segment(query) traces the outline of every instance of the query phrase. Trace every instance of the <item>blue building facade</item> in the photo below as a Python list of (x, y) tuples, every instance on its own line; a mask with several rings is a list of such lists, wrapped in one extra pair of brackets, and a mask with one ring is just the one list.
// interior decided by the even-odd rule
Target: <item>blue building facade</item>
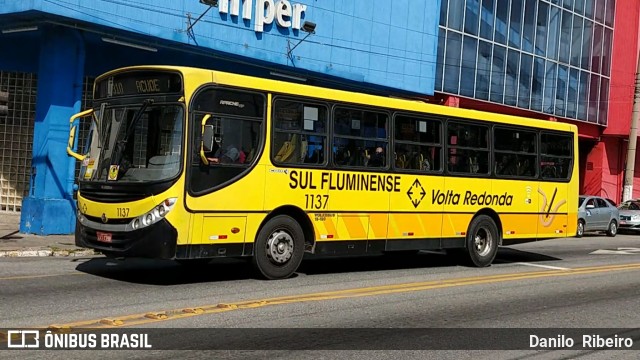
[[(344, 2), (336, 0), (224, 0), (214, 1), (180, 0), (140, 0), (132, 1), (110, 0), (83, 1), (77, 0), (38, 0), (22, 1), (0, 0), (0, 72), (21, 72), (33, 74), (37, 81), (31, 158), (28, 164), (16, 164), (31, 169), (24, 172), (29, 182), (22, 201), (20, 231), (39, 234), (61, 234), (74, 232), (75, 210), (73, 195), (75, 162), (66, 155), (69, 116), (81, 110), (87, 79), (117, 67), (142, 64), (163, 64), (193, 66), (334, 87), (389, 94), (430, 96), (434, 94), (438, 45), (440, 1), (426, 0), (357, 0)], [(0, 81), (0, 91), (10, 92), (8, 114), (0, 114), (0, 124), (17, 120), (20, 90)]]

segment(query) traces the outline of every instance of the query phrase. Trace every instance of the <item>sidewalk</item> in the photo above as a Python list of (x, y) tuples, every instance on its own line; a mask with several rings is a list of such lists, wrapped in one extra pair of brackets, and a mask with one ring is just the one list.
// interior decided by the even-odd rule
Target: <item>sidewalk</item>
[(76, 247), (74, 243), (74, 235), (57, 235), (41, 236), (29, 234), (22, 234), (19, 232), (20, 218), (20, 213), (10, 213), (0, 212), (0, 257), (26, 257), (49, 256), (90, 256), (95, 254), (93, 250)]

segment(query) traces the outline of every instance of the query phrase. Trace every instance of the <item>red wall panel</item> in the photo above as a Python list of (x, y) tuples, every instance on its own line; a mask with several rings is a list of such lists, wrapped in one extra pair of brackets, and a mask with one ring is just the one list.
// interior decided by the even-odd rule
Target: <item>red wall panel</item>
[(640, 6), (640, 0), (616, 0), (616, 7), (613, 40), (613, 47), (609, 106), (608, 125), (604, 133), (608, 135), (628, 136), (632, 111), (635, 75), (638, 52), (638, 38)]

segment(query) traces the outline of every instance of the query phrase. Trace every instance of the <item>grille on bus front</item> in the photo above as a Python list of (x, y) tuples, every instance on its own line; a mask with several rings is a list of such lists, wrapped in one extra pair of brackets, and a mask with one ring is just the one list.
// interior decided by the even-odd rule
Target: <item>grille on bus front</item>
[(143, 193), (133, 193), (129, 192), (125, 193), (114, 191), (105, 191), (90, 189), (83, 189), (80, 191), (80, 195), (85, 198), (92, 201), (106, 203), (119, 203), (130, 202), (140, 200), (150, 195)]
[[(120, 218), (116, 219), (108, 219), (106, 223), (104, 224), (117, 225), (125, 225), (129, 223), (130, 223), (133, 218), (124, 219)], [(99, 223), (103, 223), (102, 219), (99, 217), (84, 215), (88, 220), (94, 222)]]

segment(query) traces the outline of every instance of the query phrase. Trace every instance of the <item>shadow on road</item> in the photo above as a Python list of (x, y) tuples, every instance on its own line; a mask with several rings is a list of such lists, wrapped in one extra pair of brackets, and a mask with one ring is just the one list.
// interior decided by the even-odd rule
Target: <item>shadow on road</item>
[(166, 260), (133, 259), (119, 260), (104, 258), (93, 258), (78, 265), (76, 270), (93, 275), (120, 281), (143, 284), (168, 286), (173, 285), (196, 283), (234, 281), (254, 278), (251, 266), (245, 260), (225, 259), (215, 260), (208, 264), (202, 264), (195, 266), (185, 266), (173, 261)]
[(454, 258), (447, 256), (445, 252), (429, 251), (421, 251), (419, 252), (406, 252), (390, 253), (382, 255), (375, 255), (351, 257), (310, 257), (303, 262), (299, 270), (299, 272), (309, 275), (318, 275), (357, 272), (364, 272), (427, 268), (451, 267), (458, 265)]
[[(85, 273), (124, 282), (166, 286), (195, 283), (218, 282), (254, 279), (258, 278), (249, 261), (240, 259), (215, 259), (206, 264), (187, 266), (168, 260), (128, 259), (124, 260), (118, 260), (106, 258), (93, 258), (79, 264), (75, 269)], [(352, 257), (323, 257), (306, 256), (297, 273), (305, 274), (310, 276), (317, 275), (411, 269), (454, 267), (459, 265), (454, 257), (447, 256), (445, 252), (431, 251), (423, 251), (412, 253), (391, 253), (383, 255), (376, 255)], [(540, 254), (507, 248), (500, 248), (494, 263), (499, 264), (522, 262), (534, 262), (557, 261), (561, 259)]]
[(499, 249), (498, 253), (495, 260), (494, 259), (494, 264), (514, 263), (521, 262), (525, 262), (532, 263), (550, 261), (560, 261), (561, 259), (554, 257), (536, 253), (513, 249), (514, 248), (505, 247)]

